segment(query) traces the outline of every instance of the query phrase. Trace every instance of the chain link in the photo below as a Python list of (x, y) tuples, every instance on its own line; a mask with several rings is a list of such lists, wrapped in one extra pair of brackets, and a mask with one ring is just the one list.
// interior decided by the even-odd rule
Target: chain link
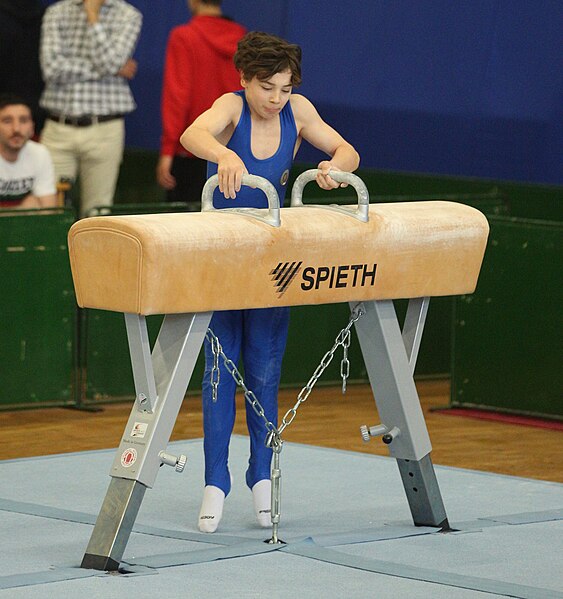
[(210, 381), (212, 389), (212, 400), (214, 403), (217, 401), (218, 393), (218, 388), (220, 380), (219, 357), (220, 353), (222, 353), (222, 348), (219, 341), (217, 337), (213, 335), (211, 339), (207, 338), (210, 342), (213, 355), (213, 365), (210, 376)]
[(348, 359), (348, 350), (350, 343), (350, 331), (348, 330), (347, 334), (344, 338), (343, 343), (343, 357), (341, 363), (340, 373), (342, 380), (342, 394), (346, 394), (346, 388), (347, 378), (349, 377), (350, 369), (350, 363)]
[(336, 338), (333, 346), (324, 356), (306, 385), (300, 392), (297, 398), (295, 405), (287, 411), (282, 420), (282, 424), (279, 428), (280, 435), (293, 421), (301, 404), (305, 402), (312, 391), (319, 378), (330, 364), (338, 347), (342, 345), (345, 349), (345, 356), (341, 364), (341, 373), (343, 377), (343, 392), (347, 386), (345, 381), (349, 373), (349, 362), (347, 358), (347, 352), (350, 342), (350, 330), (354, 323), (358, 321), (365, 313), (360, 303), (352, 311), (350, 319), (346, 327), (340, 331)]
[[(214, 357), (214, 365), (211, 372), (211, 385), (214, 386), (214, 372), (216, 363), (218, 371), (218, 361), (219, 355), (223, 360), (225, 367), (238, 386), (242, 388), (246, 400), (251, 406), (255, 413), (262, 419), (269, 434), (269, 437), (272, 447), (279, 445), (281, 441), (277, 427), (270, 421), (266, 417), (264, 409), (252, 391), (248, 389), (240, 372), (233, 361), (226, 356), (217, 337), (209, 327), (205, 336), (211, 345), (211, 349)], [(219, 382), (219, 375), (215, 381)], [(216, 401), (216, 394), (213, 399)], [(213, 392), (216, 393), (215, 387)]]

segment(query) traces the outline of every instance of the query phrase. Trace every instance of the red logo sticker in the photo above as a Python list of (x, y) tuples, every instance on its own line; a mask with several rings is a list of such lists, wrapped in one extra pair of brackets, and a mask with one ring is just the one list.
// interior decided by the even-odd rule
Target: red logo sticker
[(137, 453), (136, 449), (132, 448), (127, 448), (123, 453), (121, 457), (121, 462), (122, 466), (126, 468), (132, 466), (136, 461), (137, 457)]

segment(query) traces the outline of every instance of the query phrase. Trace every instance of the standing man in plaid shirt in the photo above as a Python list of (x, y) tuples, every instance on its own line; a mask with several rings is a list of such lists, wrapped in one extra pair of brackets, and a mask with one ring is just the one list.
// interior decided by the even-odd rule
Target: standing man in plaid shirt
[(40, 105), (48, 112), (41, 139), (52, 155), (57, 179), (66, 178), (73, 180), (80, 174), (81, 217), (96, 205), (111, 205), (122, 159), (125, 135), (124, 116), (137, 108), (128, 83), (135, 75), (138, 65), (132, 57), (141, 30), (142, 14), (135, 8), (123, 0), (61, 0), (48, 8), (43, 19), (40, 56), (45, 86)]

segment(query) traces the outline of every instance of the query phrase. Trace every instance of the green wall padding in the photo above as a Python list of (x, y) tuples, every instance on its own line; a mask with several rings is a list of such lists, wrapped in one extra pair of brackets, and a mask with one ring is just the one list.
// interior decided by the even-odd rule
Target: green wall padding
[(472, 295), (458, 297), (455, 301), (455, 318), (452, 360), (452, 391), (451, 402), (453, 406), (480, 407), (510, 412), (563, 418), (563, 280), (561, 276), (561, 265), (563, 261), (563, 223), (500, 217), (490, 218), (491, 233), (476, 292)]
[(4, 408), (23, 405), (60, 405), (74, 402), (72, 390), (75, 299), (68, 258), (66, 235), (74, 219), (73, 214), (66, 210), (35, 211), (22, 215), (14, 211), (0, 215), (0, 270), (2, 282), (2, 314), (0, 320), (0, 407)]

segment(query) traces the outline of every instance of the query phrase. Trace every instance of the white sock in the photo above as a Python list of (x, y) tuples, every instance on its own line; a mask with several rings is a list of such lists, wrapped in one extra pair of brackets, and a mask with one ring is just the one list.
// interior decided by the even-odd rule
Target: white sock
[(216, 531), (218, 527), (222, 517), (225, 495), (222, 490), (215, 486), (210, 485), (205, 487), (198, 522), (198, 527), (201, 532), (212, 533)]
[(271, 526), (271, 483), (270, 479), (263, 479), (255, 484), (252, 488), (253, 502), (257, 520), (260, 526), (264, 528), (267, 528)]

